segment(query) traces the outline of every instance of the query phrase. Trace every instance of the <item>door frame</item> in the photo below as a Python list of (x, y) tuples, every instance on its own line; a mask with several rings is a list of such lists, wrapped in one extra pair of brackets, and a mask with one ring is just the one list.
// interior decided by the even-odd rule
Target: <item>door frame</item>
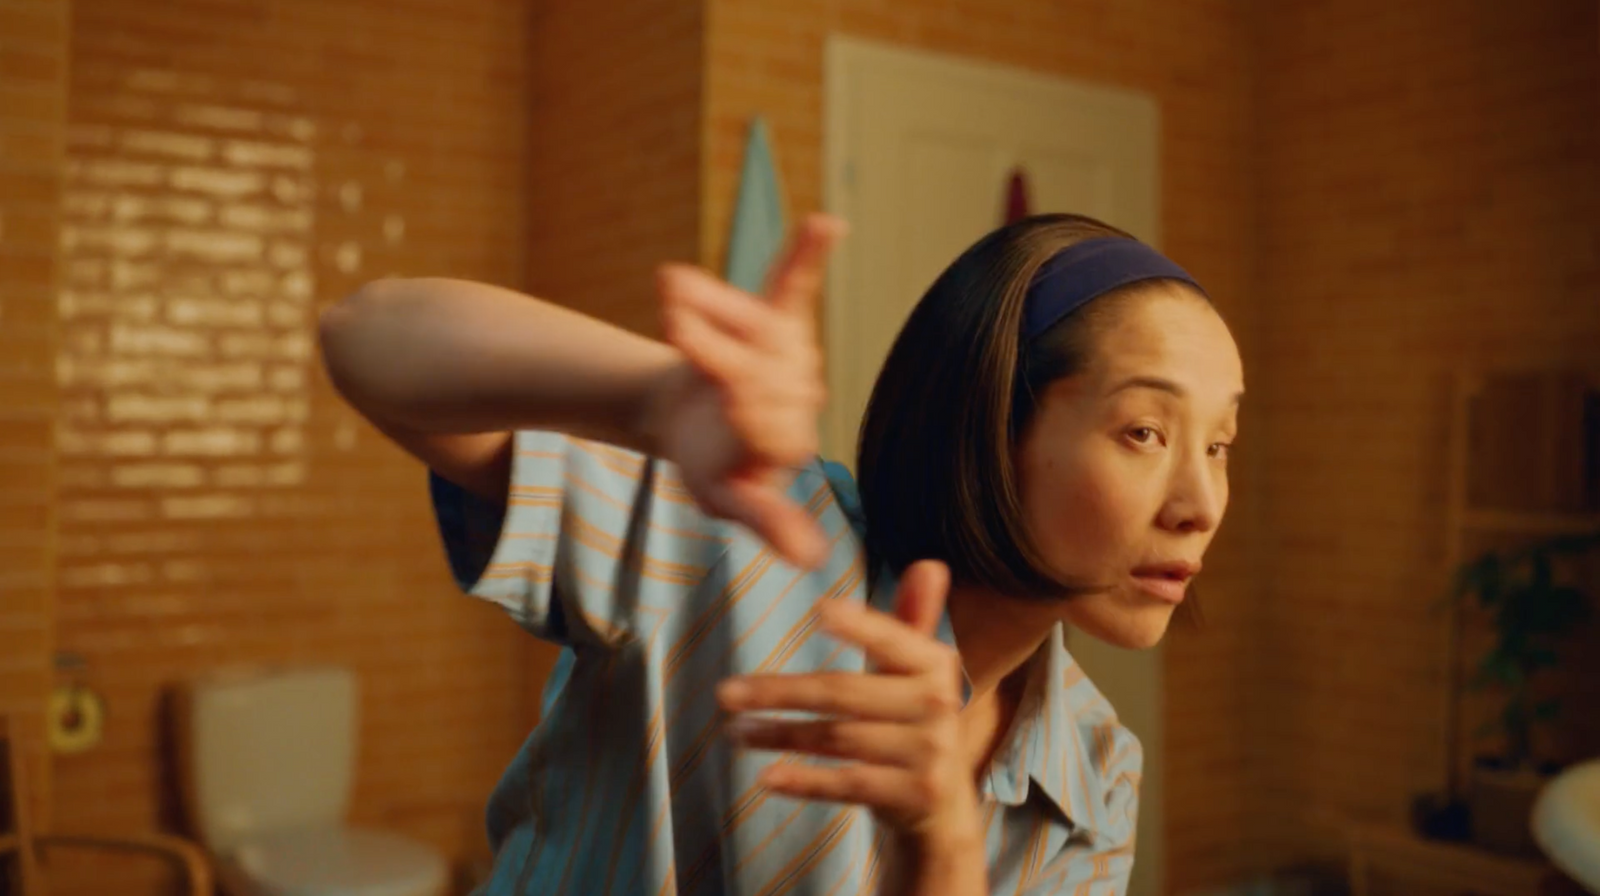
[[(1148, 118), (1155, 143), (1147, 182), (1151, 191), (1149, 206), (1139, 221), (1117, 222), (1143, 241), (1159, 248), (1162, 193), (1159, 159), (1160, 139), (1160, 109), (1151, 95), (1122, 88), (1088, 83), (990, 62), (834, 34), (827, 39), (824, 64), (823, 209), (848, 221), (854, 213), (850, 166), (852, 105), (862, 93), (857, 85), (877, 68), (913, 68), (931, 77), (968, 79), (995, 90), (1033, 92), (1043, 84), (1088, 107), (1115, 105), (1119, 111)], [(1119, 679), (1107, 689), (1105, 681), (1096, 681), (1101, 689), (1137, 694), (1143, 716), (1140, 735), (1145, 755), (1138, 830), (1139, 851), (1128, 896), (1152, 896), (1164, 892), (1165, 866), (1164, 797), (1164, 652), (1160, 646), (1144, 651), (1127, 651), (1084, 638), (1071, 638), (1070, 648), (1092, 677)], [(823, 344), (828, 370), (844, 347), (834, 322), (843, 319), (854, 260), (848, 241), (830, 258), (823, 309)], [(832, 401), (823, 417), (823, 445), (831, 445), (844, 428), (853, 432), (859, 421), (842, 419), (848, 411)], [(998, 212), (1003, 184), (996, 183), (996, 208)], [(854, 467), (853, 456), (832, 459)]]

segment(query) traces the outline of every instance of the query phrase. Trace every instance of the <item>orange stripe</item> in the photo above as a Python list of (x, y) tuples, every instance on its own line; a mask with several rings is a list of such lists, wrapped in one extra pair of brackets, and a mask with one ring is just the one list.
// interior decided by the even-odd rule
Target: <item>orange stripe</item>
[[(626, 798), (627, 809), (619, 815), (624, 830), (618, 833), (617, 852), (613, 853), (612, 868), (605, 890), (609, 894), (617, 868), (620, 866), (620, 852), (627, 823), (633, 815), (632, 808), (642, 795), (650, 769), (662, 751), (665, 739), (662, 723), (662, 704), (658, 703), (656, 710), (647, 726), (645, 741), (651, 746), (648, 754), (642, 759)], [(668, 612), (648, 607), (639, 607), (639, 613), (657, 616), (648, 636), (646, 641), (653, 644), (669, 616)], [(644, 842), (646, 850), (653, 841), (653, 836)]]
[(517, 561), (490, 565), (481, 575), (479, 579), (503, 579), (527, 576), (531, 581), (540, 582), (548, 582), (552, 572), (551, 567), (535, 563), (531, 561)]
[[(676, 896), (677, 890), (675, 861), (669, 860), (669, 868), (661, 887), (658, 892), (658, 896)], [(643, 862), (640, 862), (638, 867), (642, 867)]]
[(615, 645), (623, 643), (628, 637), (627, 631), (614, 625), (608, 620), (602, 619), (580, 606), (579, 613), (585, 624), (602, 642), (608, 645)]
[[(660, 754), (664, 740), (662, 729), (662, 704), (658, 703), (655, 711), (647, 725), (644, 741), (649, 745), (648, 753), (642, 758), (624, 799), (624, 809), (619, 815), (619, 829), (616, 835), (616, 843), (608, 865), (609, 869), (602, 893), (611, 894), (617, 872), (621, 866), (621, 852), (626, 840), (626, 829), (633, 816), (633, 809), (645, 788), (649, 770)], [(645, 847), (650, 847), (647, 840)]]
[(999, 834), (996, 853), (997, 861), (1002, 862), (1006, 861), (1006, 841), (1010, 826), (1008, 822), (1010, 819), (1006, 817), (1005, 813), (1001, 813), (999, 828)]
[(663, 673), (663, 690), (669, 690), (677, 673), (693, 653), (693, 649), (714, 627), (717, 621), (727, 614), (736, 603), (756, 585), (776, 558), (769, 547), (763, 547), (743, 568), (730, 579), (719, 598), (704, 608), (684, 630), (667, 654), (668, 660)]
[(775, 875), (772, 880), (758, 891), (763, 896), (783, 896), (804, 881), (808, 872), (826, 859), (837, 847), (853, 824), (857, 813), (853, 811), (841, 811), (832, 824), (826, 827), (809, 843), (797, 852), (795, 858)]
[(1109, 774), (1111, 754), (1112, 734), (1116, 727), (1116, 723), (1104, 723), (1094, 729), (1100, 761), (1100, 769), (1102, 778)]
[(1044, 815), (1035, 815), (1033, 830), (1022, 870), (1019, 874), (1017, 894), (1021, 896), (1027, 888), (1031, 886), (1039, 875), (1044, 861), (1045, 848), (1048, 838), (1048, 827)]
[[(1040, 765), (1048, 769), (1048, 760), (1051, 755), (1052, 738), (1057, 720), (1054, 712), (1048, 712), (1057, 708), (1048, 691), (1048, 680), (1041, 675), (1038, 680), (1042, 686), (1041, 690), (1046, 692), (1042, 697), (1047, 703), (1047, 712), (1042, 723), (1044, 727), (1044, 742)], [(1062, 803), (1067, 815), (1071, 817), (1070, 797), (1066, 794), (1065, 779), (1063, 778), (1058, 781), (1047, 782), (1054, 785), (1055, 793), (1049, 794)]]
[[(770, 547), (765, 547), (738, 573), (731, 579), (720, 600), (714, 601), (695, 618), (668, 654), (668, 662), (664, 675), (664, 687), (670, 686), (676, 674), (692, 654), (694, 649), (714, 628), (758, 583), (775, 560)], [(814, 517), (821, 508), (817, 499), (823, 495), (831, 496), (831, 490), (825, 487), (807, 501), (807, 509)]]
[[(1067, 806), (1069, 819), (1077, 823), (1077, 819), (1072, 815), (1076, 807), (1072, 805), (1071, 795), (1068, 791), (1069, 771), (1068, 766), (1071, 760), (1070, 755), (1074, 750), (1063, 748), (1060, 752), (1060, 777), (1062, 793), (1069, 805)], [(1074, 746), (1078, 743), (1077, 739), (1069, 737), (1069, 746)]]
[[(581, 834), (584, 828), (588, 812), (593, 799), (593, 791), (598, 779), (599, 762), (592, 762), (589, 766), (584, 787), (584, 794), (580, 803), (578, 821), (574, 830)], [(592, 705), (589, 723), (590, 737), (589, 748), (591, 757), (601, 755), (603, 708), (608, 701), (596, 700)], [(615, 653), (606, 653), (603, 668), (596, 677), (605, 684), (598, 689), (601, 694), (611, 691), (618, 665)], [(557, 888), (557, 892), (566, 892), (568, 881), (580, 851), (574, 850), (570, 856), (560, 884)]]
[[(770, 792), (757, 785), (752, 785), (728, 804), (721, 824), (722, 834), (707, 846), (686, 873), (685, 888), (692, 890), (711, 865), (716, 856), (722, 842), (728, 840), (731, 833), (742, 821), (755, 813), (770, 796)], [(770, 765), (781, 765), (797, 762), (799, 758), (797, 754), (783, 754)], [(665, 805), (655, 824), (658, 828), (663, 819), (666, 809)]]
[[(509, 490), (508, 505), (520, 507), (560, 507), (567, 494), (562, 488), (532, 485), (518, 485)], [(660, 524), (652, 520), (649, 524), (650, 532), (688, 539), (725, 543), (728, 539), (714, 531), (701, 531), (676, 528)], [(566, 484), (599, 499), (620, 510), (631, 513), (635, 507), (611, 495), (568, 472), (564, 479)]]
[(795, 821), (802, 814), (806, 804), (801, 801), (791, 813), (769, 833), (766, 838), (753, 846), (746, 854), (739, 858), (735, 865), (735, 873), (743, 869), (747, 864), (755, 859)]
[[(723, 831), (718, 840), (727, 841), (743, 823), (755, 815), (772, 794), (758, 785), (753, 785), (729, 803), (721, 825)], [(708, 866), (718, 846), (714, 842), (702, 854), (692, 866), (688, 883), (691, 889)], [(840, 644), (819, 664), (819, 668), (831, 665), (845, 649), (847, 645)], [(773, 765), (794, 763), (800, 760), (800, 754), (787, 753), (774, 760)], [(801, 803), (780, 824), (780, 828), (788, 825), (805, 807)], [(662, 808), (653, 825), (652, 840), (664, 820), (666, 807)], [(752, 857), (766, 845), (765, 841), (742, 860), (740, 864)], [(701, 760), (697, 759), (683, 775), (688, 776)], [(720, 731), (720, 726), (714, 723), (708, 730), (713, 732)], [(679, 779), (675, 773), (674, 786)], [(742, 812), (738, 811), (740, 806), (746, 806)]]
[[(728, 613), (762, 578), (775, 559), (770, 547), (765, 546), (731, 579), (720, 600), (713, 602), (688, 626), (669, 654), (669, 661), (664, 678), (665, 684), (670, 684), (674, 675), (692, 653), (691, 647), (707, 635), (717, 621)], [(814, 497), (806, 504), (809, 511), (815, 501)]]
[[(1088, 896), (1092, 884), (1107, 879), (1110, 875), (1110, 858), (1128, 854), (1133, 850), (1123, 846), (1092, 856), (1093, 870), (1090, 878), (1080, 883), (1074, 892), (1075, 896)], [(1051, 889), (1059, 887), (1065, 880), (1078, 856), (1074, 850), (1063, 851), (1063, 867)]]
[[(1083, 744), (1081, 737), (1076, 739), (1077, 769), (1080, 782), (1079, 794), (1086, 798), (1091, 792), (1087, 778), (1088, 764), (1083, 753)], [(1080, 807), (1085, 815), (1091, 814), (1091, 809), (1087, 806)], [(1081, 824), (1086, 820), (1073, 819)]]
[(877, 893), (883, 871), (882, 853), (888, 834), (888, 830), (879, 830), (873, 840), (870, 850), (870, 861), (862, 892), (870, 894)]
[(605, 443), (583, 439), (573, 439), (572, 444), (576, 451), (602, 464), (631, 476), (639, 476), (648, 460), (644, 455), (634, 452), (621, 449)]
[[(583, 441), (579, 448), (606, 467), (637, 478), (642, 472), (647, 459), (643, 455), (600, 442)], [(675, 493), (686, 503), (693, 503), (693, 498), (679, 477), (669, 474), (667, 463), (652, 461), (655, 465), (655, 481), (658, 486)]]
[[(672, 788), (680, 787), (705, 758), (704, 743), (721, 732), (720, 719), (715, 719), (708, 724), (688, 747), (680, 752), (682, 756), (689, 757), (671, 775)], [(781, 600), (781, 595), (761, 618), (755, 623), (747, 634), (733, 645), (735, 649), (761, 628), (761, 623), (776, 607)], [(818, 668), (824, 668), (832, 664), (843, 651), (842, 644), (820, 663)], [(685, 701), (676, 710), (671, 724), (675, 724), (676, 720), (689, 704)], [(768, 669), (773, 656), (769, 655), (763, 662), (756, 667), (758, 671)], [(835, 583), (835, 588), (848, 579), (842, 579)], [(784, 643), (784, 639), (780, 639), (779, 644)], [(791, 629), (791, 636), (796, 629)], [(808, 620), (802, 619), (802, 624)], [(836, 593), (832, 591), (824, 593)]]
[(850, 863), (845, 867), (844, 872), (839, 881), (826, 892), (825, 896), (836, 896), (842, 888), (850, 879), (859, 860), (853, 858)]
[(991, 797), (987, 800), (988, 804), (982, 826), (987, 841), (987, 833), (989, 829), (993, 824), (1000, 806), (999, 800)]
[(540, 496), (534, 497), (529, 497), (518, 494), (512, 494), (508, 499), (508, 506), (517, 507), (558, 507), (562, 504), (558, 493), (555, 497)]
[(501, 536), (503, 540), (541, 540), (552, 541), (558, 539), (558, 533), (542, 532), (507, 532)]
[(1051, 893), (1058, 892), (1064, 884), (1078, 857), (1087, 849), (1083, 846), (1075, 845), (1070, 841), (1052, 862), (1050, 868), (1046, 868), (1046, 873), (1059, 863), (1060, 869), (1049, 889)]
[(1082, 668), (1074, 662), (1063, 672), (1063, 688), (1069, 689), (1081, 682), (1086, 678), (1086, 674)]
[[(591, 460), (608, 469), (635, 480), (642, 478), (646, 466), (642, 456), (625, 452), (616, 448), (595, 443), (584, 443), (579, 449)], [(655, 469), (652, 487), (653, 493), (664, 500), (673, 503), (691, 505), (698, 504), (687, 488), (667, 479), (658, 464)]]
[(788, 662), (799, 649), (809, 641), (811, 630), (819, 626), (819, 617), (813, 612), (801, 619), (795, 628), (791, 629), (792, 637), (788, 636), (779, 644), (788, 643), (781, 653), (771, 657), (758, 668), (757, 672), (768, 672), (781, 667)]
[[(736, 639), (731, 646), (730, 651), (740, 648), (752, 637), (763, 629), (763, 625), (777, 607), (783, 604), (784, 600), (797, 584), (806, 579), (810, 573), (799, 571), (792, 577), (790, 581), (757, 620), (751, 624), (745, 634)], [(852, 563), (850, 567), (823, 592), (824, 597), (837, 597), (847, 593), (861, 573), (860, 563)], [(830, 554), (849, 530), (848, 526), (843, 528), (830, 544)]]
[[(613, 561), (620, 562), (624, 545), (621, 540), (572, 512), (568, 521), (568, 531), (575, 542), (591, 549)], [(709, 571), (709, 567), (671, 562), (655, 558), (646, 553), (643, 557), (640, 572), (645, 577), (668, 583), (693, 586), (699, 583)]]
[[(646, 465), (644, 456), (597, 442), (567, 436), (567, 442), (579, 453), (602, 466), (620, 474), (638, 484)], [(615, 505), (628, 509), (626, 505), (595, 487), (582, 482), (568, 467), (565, 471), (568, 480), (578, 479), (584, 489)], [(516, 456), (554, 460), (568, 460), (568, 455), (562, 453), (538, 451), (519, 451)], [(675, 503), (694, 504), (693, 498), (684, 490), (682, 498), (663, 494), (664, 498)]]

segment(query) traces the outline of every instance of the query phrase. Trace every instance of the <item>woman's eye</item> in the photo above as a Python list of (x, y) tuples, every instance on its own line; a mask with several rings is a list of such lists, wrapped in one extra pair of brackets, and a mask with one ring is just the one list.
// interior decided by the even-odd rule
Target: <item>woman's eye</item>
[(1208, 452), (1210, 457), (1226, 460), (1230, 453), (1231, 443), (1215, 443), (1209, 447)]
[(1152, 427), (1142, 426), (1133, 428), (1128, 431), (1128, 437), (1137, 444), (1145, 445), (1152, 444), (1159, 441), (1159, 433)]

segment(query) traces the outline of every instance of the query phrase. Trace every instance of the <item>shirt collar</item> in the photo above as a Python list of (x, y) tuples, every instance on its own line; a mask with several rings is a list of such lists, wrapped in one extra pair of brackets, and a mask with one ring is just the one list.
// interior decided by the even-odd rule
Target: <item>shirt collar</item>
[(1105, 786), (1115, 717), (1064, 646), (1065, 630), (1058, 623), (1030, 661), (1027, 684), (1012, 727), (992, 763), (989, 787), (999, 802), (1015, 806), (1025, 803), (1032, 787), (1075, 828), (1097, 836), (1105, 826)]
[[(1130, 733), (1118, 723), (1114, 711), (1066, 649), (1064, 627), (1058, 623), (1029, 663), (1029, 678), (1012, 727), (998, 749), (983, 783), (983, 793), (1010, 807), (1024, 805), (1033, 786), (1070, 825), (1096, 839), (1127, 821), (1123, 813), (1108, 813), (1107, 794), (1110, 773), (1136, 746)], [(859, 536), (864, 530), (864, 519), (853, 479), (844, 467), (830, 462), (823, 465), (840, 507)], [(885, 568), (875, 576), (866, 599), (873, 608), (892, 613), (897, 577)], [(942, 614), (936, 635), (942, 643), (957, 647), (948, 612)], [(970, 681), (963, 672), (963, 705), (971, 698)]]

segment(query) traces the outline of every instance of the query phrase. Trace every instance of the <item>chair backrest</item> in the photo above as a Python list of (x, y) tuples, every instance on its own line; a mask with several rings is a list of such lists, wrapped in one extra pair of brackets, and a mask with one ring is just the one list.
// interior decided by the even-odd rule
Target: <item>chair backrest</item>
[(0, 896), (36, 896), (42, 885), (32, 846), (33, 831), (30, 820), (30, 803), (20, 739), (13, 721), (5, 716), (0, 716)]

